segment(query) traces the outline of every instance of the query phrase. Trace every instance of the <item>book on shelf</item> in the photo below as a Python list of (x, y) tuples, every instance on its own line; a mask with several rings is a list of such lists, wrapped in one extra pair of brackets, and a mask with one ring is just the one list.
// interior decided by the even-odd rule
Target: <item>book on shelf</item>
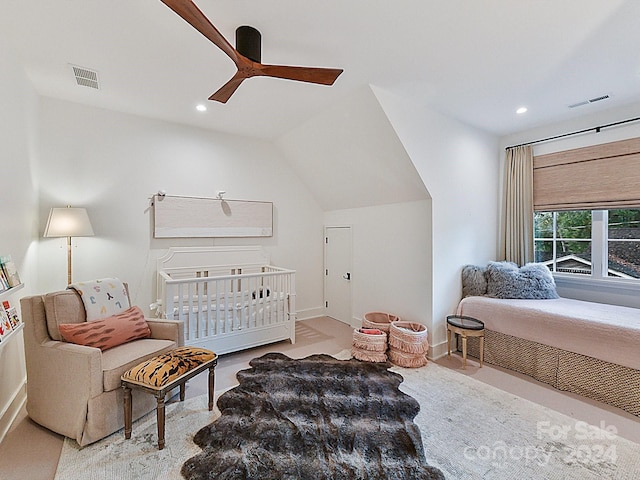
[(10, 288), (8, 282), (4, 269), (0, 267), (0, 292), (6, 291)]
[(8, 335), (13, 329), (7, 313), (5, 309), (1, 307), (0, 312), (0, 339)]
[(6, 256), (0, 257), (1, 269), (8, 288), (19, 286), (21, 282), (17, 269), (17, 268), (10, 255)]
[(8, 300), (4, 300), (2, 303), (3, 308), (1, 309), (5, 311), (12, 329), (17, 328), (20, 323), (20, 319), (16, 308), (12, 306)]

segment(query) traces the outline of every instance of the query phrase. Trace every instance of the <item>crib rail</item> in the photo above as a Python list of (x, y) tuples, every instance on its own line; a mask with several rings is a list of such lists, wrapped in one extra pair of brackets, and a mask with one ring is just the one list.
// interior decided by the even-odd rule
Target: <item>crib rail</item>
[(158, 303), (159, 313), (162, 318), (183, 320), (186, 344), (213, 347), (220, 354), (288, 338), (295, 343), (295, 271), (269, 265), (230, 265), (201, 266), (197, 268), (174, 268), (158, 272), (160, 289)]

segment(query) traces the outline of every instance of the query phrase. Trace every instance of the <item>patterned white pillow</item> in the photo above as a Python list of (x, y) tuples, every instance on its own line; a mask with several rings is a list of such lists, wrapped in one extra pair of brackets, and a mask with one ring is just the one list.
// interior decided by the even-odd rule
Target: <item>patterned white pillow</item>
[(122, 312), (130, 307), (129, 297), (123, 282), (117, 278), (105, 278), (91, 281), (77, 282), (70, 285), (67, 288), (74, 288), (80, 295), (85, 307), (87, 321), (96, 320), (112, 316)]

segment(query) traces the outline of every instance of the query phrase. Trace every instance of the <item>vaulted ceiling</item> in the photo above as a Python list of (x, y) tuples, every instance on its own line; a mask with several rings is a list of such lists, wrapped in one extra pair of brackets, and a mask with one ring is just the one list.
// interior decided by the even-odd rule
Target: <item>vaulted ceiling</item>
[[(316, 3), (297, 0), (195, 0), (198, 6), (233, 45), (236, 26), (251, 25), (262, 32), (262, 59), (263, 63), (344, 68), (344, 72), (331, 87), (267, 78), (252, 78), (243, 83), (226, 105), (206, 100), (236, 72), (232, 60), (159, 0), (29, 0), (6, 0), (0, 18), (0, 40), (10, 48), (40, 95), (233, 133), (271, 139), (279, 138), (304, 122), (354, 97), (367, 85), (379, 87), (497, 135), (504, 135), (543, 124), (640, 101), (640, 3), (636, 0), (397, 0), (324, 0)], [(98, 72), (99, 89), (77, 85), (71, 64)], [(570, 108), (574, 104), (606, 95), (607, 99)], [(196, 112), (196, 104), (208, 104), (207, 112)], [(529, 107), (527, 113), (519, 116), (514, 111), (521, 106)]]

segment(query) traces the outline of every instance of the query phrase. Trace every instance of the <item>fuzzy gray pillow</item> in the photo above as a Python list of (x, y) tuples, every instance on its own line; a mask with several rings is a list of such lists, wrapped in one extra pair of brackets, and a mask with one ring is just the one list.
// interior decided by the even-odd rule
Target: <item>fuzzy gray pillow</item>
[(512, 262), (489, 262), (487, 269), (487, 296), (505, 299), (552, 299), (559, 298), (551, 271), (543, 264), (537, 263), (529, 263), (520, 268)]
[(473, 296), (483, 296), (487, 294), (487, 290), (486, 267), (482, 267), (474, 265), (465, 265), (462, 270), (462, 297)]

